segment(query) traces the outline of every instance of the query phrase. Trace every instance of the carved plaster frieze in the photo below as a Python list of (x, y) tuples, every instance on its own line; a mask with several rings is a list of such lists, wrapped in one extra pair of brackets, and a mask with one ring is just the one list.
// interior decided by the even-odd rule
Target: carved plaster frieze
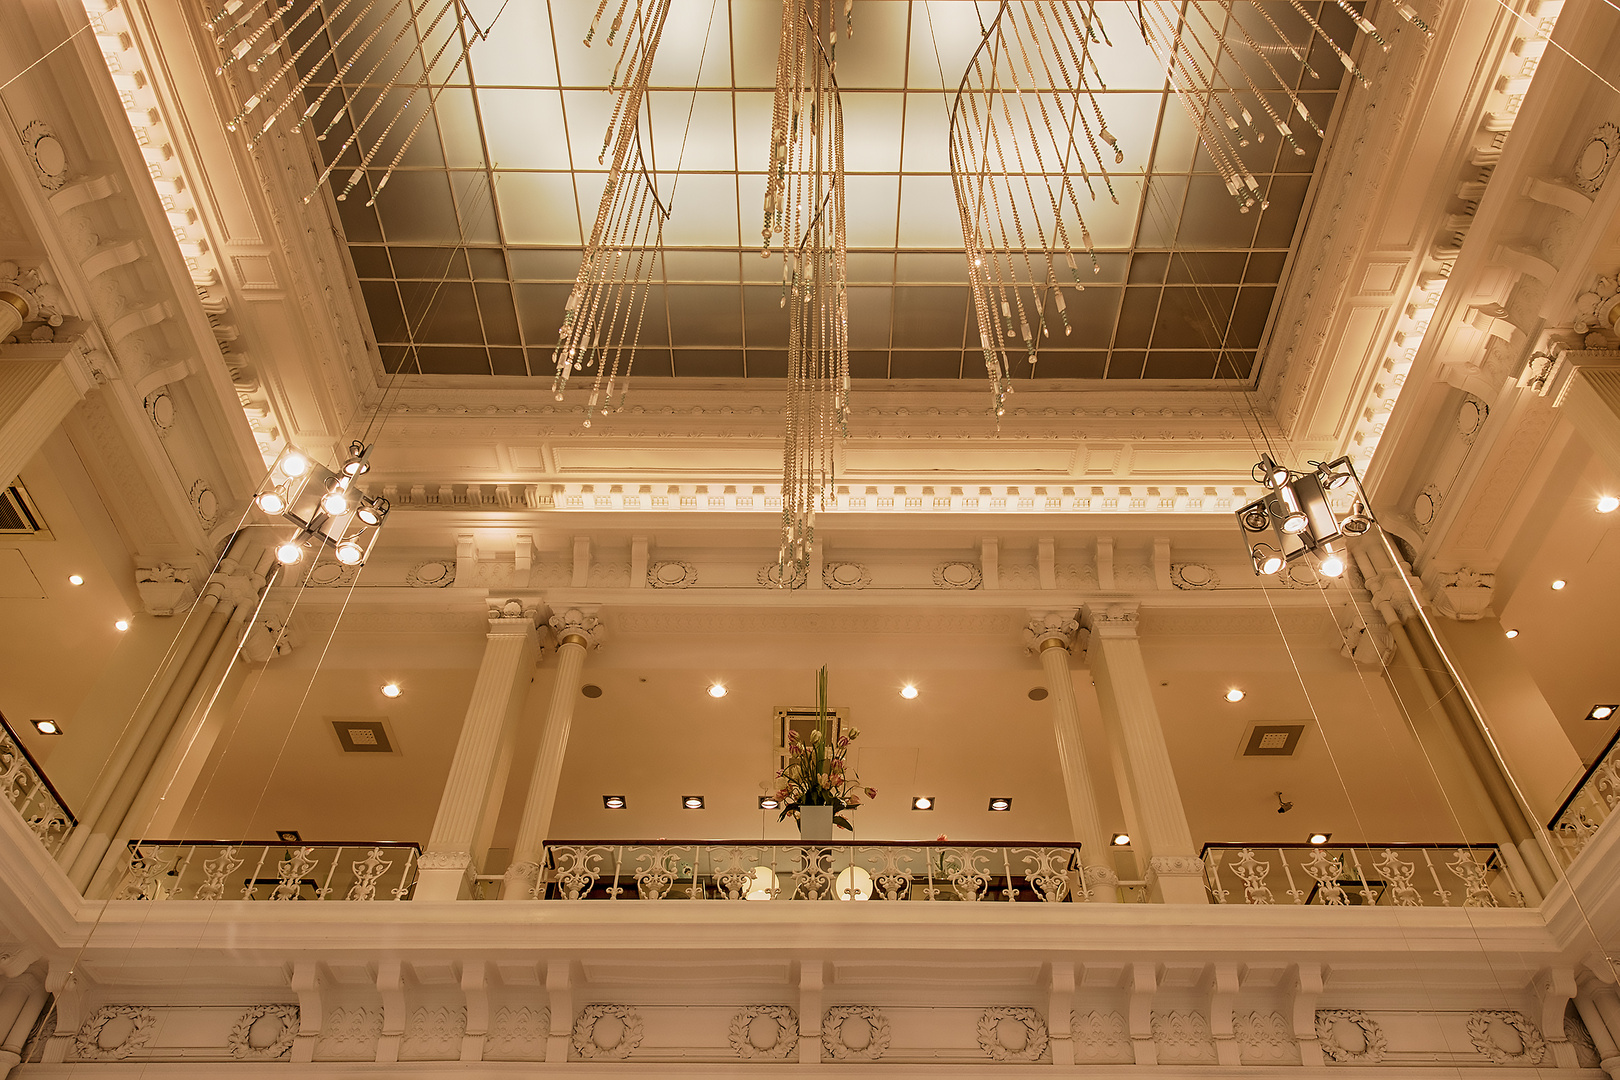
[(832, 1060), (879, 1060), (888, 1049), (892, 1038), (892, 1028), (888, 1017), (875, 1006), (847, 1005), (830, 1007), (827, 1011), (822, 1024), (822, 1040), (824, 1053)]
[(372, 1061), (376, 1059), (377, 1044), (382, 1035), (384, 1017), (381, 1010), (362, 1007), (336, 1007), (328, 1013), (314, 1047), (314, 1061)]
[(421, 1006), (411, 1013), (399, 1046), (399, 1057), (401, 1061), (459, 1060), (461, 1053), (461, 1041), (466, 1028), (466, 1007), (438, 1006)]
[(1235, 1016), (1233, 1026), (1235, 1040), (1239, 1045), (1241, 1063), (1245, 1065), (1268, 1065), (1297, 1063), (1300, 1059), (1299, 1049), (1289, 1021), (1282, 1013), (1274, 1011), (1268, 1013), (1252, 1012)]
[(299, 1029), (299, 1007), (295, 1005), (259, 1005), (247, 1009), (233, 1025), (227, 1036), (226, 1045), (232, 1057), (240, 1060), (271, 1061), (279, 1060), (290, 1051)]
[(455, 581), (457, 569), (454, 559), (430, 559), (416, 564), (409, 569), (405, 576), (405, 583), (410, 586), (420, 588), (445, 588)]
[(1151, 1016), (1152, 1037), (1157, 1047), (1161, 1064), (1192, 1063), (1212, 1063), (1217, 1059), (1208, 1020), (1202, 1012), (1173, 1010), (1165, 1013), (1154, 1011)]
[(982, 1011), (977, 1026), (979, 1047), (995, 1062), (1038, 1062), (1045, 1055), (1048, 1044), (1048, 1033), (1045, 1021), (1032, 1007), (993, 1007)]
[(864, 589), (872, 583), (872, 572), (862, 563), (844, 561), (828, 563), (822, 568), (822, 582), (829, 589)]
[(526, 1005), (517, 1007), (503, 1006), (495, 1014), (485, 1038), (483, 1060), (503, 1060), (536, 1061), (544, 1060), (549, 1032), (549, 1009), (543, 1006), (531, 1007)]
[(798, 1047), (798, 1019), (796, 1011), (789, 1006), (777, 1005), (757, 1005), (744, 1007), (733, 1016), (729, 1029), (729, 1043), (739, 1056), (746, 1059), (785, 1060), (793, 1056)]
[(1103, 1012), (1091, 1011), (1086, 1013), (1074, 1012), (1071, 1018), (1071, 1029), (1076, 1063), (1097, 1064), (1129, 1064), (1134, 1062), (1134, 1052), (1125, 1019), (1118, 1011)]
[(630, 1006), (615, 1004), (595, 1004), (585, 1006), (575, 1023), (572, 1036), (572, 1049), (577, 1058), (585, 1060), (623, 1060), (629, 1057), (640, 1044), (644, 1035), (644, 1023), (640, 1013)]

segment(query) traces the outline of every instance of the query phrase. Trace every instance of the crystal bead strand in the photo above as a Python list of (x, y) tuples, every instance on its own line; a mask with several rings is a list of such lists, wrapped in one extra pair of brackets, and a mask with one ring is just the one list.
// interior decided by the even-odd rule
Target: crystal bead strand
[[(603, 162), (611, 148), (609, 171), (576, 280), (567, 300), (554, 354), (553, 397), (561, 402), (574, 373), (594, 369), (583, 426), (591, 427), (593, 414), (604, 415), (623, 406), (651, 292), (653, 272), (660, 265), (663, 224), (669, 212), (657, 192), (641, 151), (639, 124), (653, 63), (669, 11), (670, 1), (620, 0), (605, 40), (610, 48), (617, 38), (620, 50), (614, 68), (615, 99), (598, 160)], [(610, 0), (601, 0), (583, 42), (590, 48)]]

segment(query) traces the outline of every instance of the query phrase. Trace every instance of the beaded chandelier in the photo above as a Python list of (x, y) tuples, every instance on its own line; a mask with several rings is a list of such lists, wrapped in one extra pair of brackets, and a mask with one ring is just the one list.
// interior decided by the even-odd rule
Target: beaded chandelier
[[(321, 89), (296, 115), (291, 134), (316, 123), (330, 101), (332, 114), (315, 138), (323, 143), (345, 119), (354, 127), (340, 147), (326, 155), (329, 162), (303, 201), (308, 204), (352, 147), (360, 158), (336, 197), (345, 200), (394, 140), (396, 147), (366, 205), (373, 205), (432, 113), (433, 104), (466, 60), (473, 44), (486, 38), (505, 7), (504, 3), (488, 27), (480, 27), (460, 0), (340, 0), (330, 7), (321, 0), (229, 0), (204, 23), (224, 55), (215, 73), (222, 78), (242, 70), (261, 77), (226, 126), (230, 131), (246, 130), (249, 148), (256, 146), (288, 113), (306, 102), (306, 90)], [(425, 107), (396, 141), (394, 134), (419, 100)], [(305, 37), (277, 66), (274, 62), (302, 31)], [(363, 87), (374, 98), (364, 110), (355, 92)], [(362, 62), (368, 65), (363, 74), (345, 84), (346, 77)], [(335, 66), (335, 76), (321, 84), (316, 75)]]
[[(783, 11), (772, 124), (770, 167), (764, 202), (761, 257), (769, 257), (773, 241), (778, 241), (783, 259), (783, 305), (789, 310), (788, 385), (782, 483), (782, 534), (777, 583), (791, 588), (805, 581), (811, 560), (815, 513), (832, 502), (836, 443), (847, 432), (849, 377), (843, 122), (835, 76), (838, 17), (836, 0), (786, 0)], [(848, 35), (850, 3), (845, 0), (843, 15)]]
[[(590, 427), (592, 414), (621, 408), (629, 387), (630, 372), (640, 335), (653, 276), (662, 256), (663, 225), (670, 212), (657, 191), (642, 154), (639, 125), (647, 85), (669, 8), (669, 0), (637, 1), (626, 26), (627, 0), (621, 0), (605, 40), (610, 49), (622, 31), (613, 81), (618, 90), (598, 160), (600, 164), (611, 149), (613, 156), (593, 227), (574, 286), (567, 301), (553, 359), (557, 368), (552, 391), (560, 402), (573, 372), (595, 370), (583, 426)], [(584, 44), (591, 46), (609, 0), (600, 0)]]
[[(979, 336), (996, 415), (1003, 413), (1014, 369), (1008, 351), (1021, 351), (1031, 366), (1055, 325), (1070, 334), (1064, 289), (1084, 290), (1079, 258), (1090, 261), (1092, 274), (1100, 272), (1077, 194), (1082, 183), (1093, 202), (1102, 195), (1119, 202), (1108, 166), (1124, 163), (1124, 153), (1109, 127), (1097, 94), (1107, 90), (1097, 63), (1098, 50), (1112, 45), (1094, 0), (1003, 0), (964, 72), (950, 116), (950, 161)], [(1308, 60), (1318, 38), (1363, 86), (1369, 80), (1348, 52), (1329, 36), (1302, 0), (1142, 0), (1121, 5), (1164, 72), (1166, 88), (1183, 108), (1239, 213), (1267, 207), (1266, 195), (1238, 151), (1275, 133), (1297, 154), (1305, 154), (1290, 123), (1296, 121), (1322, 137), (1322, 128), (1271, 58), (1287, 55), (1312, 78), (1321, 77)], [(1385, 51), (1391, 43), (1346, 0), (1332, 2)], [(1395, 9), (1427, 36), (1433, 33), (1405, 0), (1396, 0)], [(1291, 42), (1276, 20), (1279, 14), (1303, 27), (1307, 40)]]

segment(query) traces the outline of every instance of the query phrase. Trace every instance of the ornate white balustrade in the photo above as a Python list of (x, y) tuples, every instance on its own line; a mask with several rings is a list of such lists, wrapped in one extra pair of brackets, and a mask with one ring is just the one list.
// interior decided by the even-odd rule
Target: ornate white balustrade
[(76, 820), (63, 803), (13, 731), (0, 719), (0, 798), (14, 807), (28, 827), (51, 854), (55, 854), (76, 824)]
[(113, 900), (333, 900), (337, 901), (410, 900), (416, 877), (418, 845), (394, 843), (321, 844), (188, 841), (145, 841), (130, 843), (128, 870), (110, 895)]
[(1549, 826), (1554, 843), (1566, 865), (1573, 862), (1620, 802), (1620, 732), (1617, 732), (1567, 799)]
[(1210, 844), (1203, 850), (1206, 884), (1214, 903), (1372, 906), (1524, 907), (1524, 896), (1510, 876), (1495, 844), (1454, 845), (1259, 845)]
[(1078, 846), (1045, 844), (981, 846), (922, 843), (862, 844), (858, 843), (588, 842), (558, 841), (546, 846), (544, 870), (534, 898), (550, 900), (733, 900), (737, 901), (856, 900), (1083, 902), (1087, 900)]

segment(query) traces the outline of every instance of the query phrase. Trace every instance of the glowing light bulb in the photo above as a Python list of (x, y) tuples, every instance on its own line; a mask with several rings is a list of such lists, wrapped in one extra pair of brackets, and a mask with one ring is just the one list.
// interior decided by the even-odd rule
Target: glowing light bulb
[(337, 560), (344, 565), (357, 565), (363, 557), (363, 552), (359, 545), (353, 541), (346, 541), (337, 545), (335, 552)]
[(919, 796), (914, 798), (912, 802), (913, 809), (918, 810), (930, 810), (933, 806), (933, 802), (931, 797), (923, 797)]
[(129, 621), (125, 619), (120, 619), (115, 622), (115, 629), (120, 632), (124, 632), (128, 630), (130, 625)]
[(257, 496), (256, 502), (260, 509), (269, 514), (280, 514), (286, 510), (285, 498), (279, 490), (270, 490)]
[(723, 684), (716, 683), (709, 686), (707, 691), (709, 695), (714, 698), (723, 698), (727, 693), (727, 689)]
[(1519, 634), (1518, 629), (1509, 629), (1505, 631), (1505, 636), (1510, 639), (1516, 638)]
[(1551, 584), (1551, 588), (1556, 591), (1564, 589), (1568, 583), (1562, 579), (1555, 579)]
[(1308, 525), (1308, 518), (1302, 511), (1294, 510), (1285, 517), (1282, 526), (1284, 531), (1291, 534), (1297, 534), (1305, 530)]
[(391, 698), (396, 698), (400, 696), (402, 692), (401, 688), (397, 683), (389, 682), (381, 686), (381, 693), (385, 696)]
[(1603, 495), (1597, 501), (1596, 508), (1598, 513), (1611, 513), (1620, 508), (1620, 498), (1612, 495)]
[(1591, 715), (1593, 719), (1598, 720), (1606, 719), (1613, 714), (1614, 710), (1611, 706), (1597, 706), (1592, 711)]
[(309, 460), (302, 452), (295, 449), (289, 449), (283, 456), (280, 463), (282, 471), (290, 477), (302, 476), (307, 472), (310, 464)]
[(322, 497), (321, 504), (322, 509), (329, 515), (335, 517), (340, 516), (348, 511), (349, 507), (346, 495), (341, 491), (333, 491)]
[(288, 541), (277, 547), (276, 556), (278, 561), (284, 565), (291, 565), (300, 561), (303, 556), (303, 550), (301, 545), (294, 541)]
[(915, 699), (919, 692), (914, 685), (907, 684), (901, 688), (900, 695), (907, 700)]
[(1336, 554), (1329, 554), (1320, 561), (1320, 570), (1326, 577), (1337, 578), (1343, 574), (1345, 567), (1343, 560)]
[(1329, 835), (1325, 833), (1318, 832), (1310, 834), (1309, 842), (1314, 845), (1321, 845), (1327, 843)]
[(1234, 703), (1239, 702), (1244, 699), (1246, 693), (1242, 690), (1237, 688), (1231, 688), (1226, 692), (1225, 697), (1227, 701)]
[(1115, 846), (1128, 846), (1131, 842), (1128, 834), (1121, 834), (1113, 835), (1112, 844)]
[(84, 583), (84, 579), (81, 575), (73, 574), (68, 579), (71, 585), (78, 586), (82, 585)]

